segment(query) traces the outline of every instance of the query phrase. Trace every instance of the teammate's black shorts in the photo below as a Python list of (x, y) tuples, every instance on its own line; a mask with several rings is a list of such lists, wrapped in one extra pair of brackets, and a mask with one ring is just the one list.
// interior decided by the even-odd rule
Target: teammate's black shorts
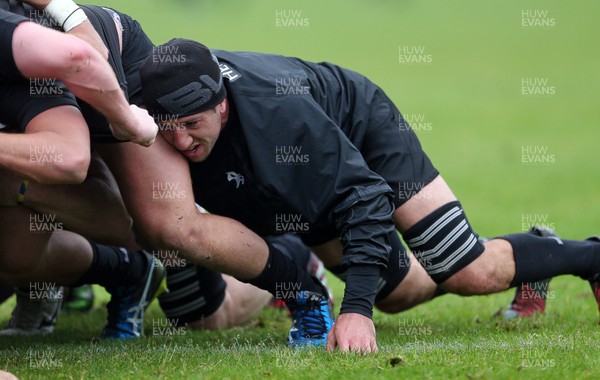
[(15, 81), (23, 78), (21, 74), (18, 70), (15, 63), (12, 48), (12, 42), (14, 31), (21, 22), (30, 21), (26, 18), (12, 13), (0, 8), (0, 82)]
[(61, 106), (69, 106), (78, 107), (75, 97), (69, 92), (62, 82), (56, 81), (52, 81), (47, 86), (44, 81), (32, 82), (28, 80), (24, 80), (14, 83), (3, 84), (0, 88), (0, 122), (6, 125), (13, 132), (24, 132), (27, 126), (31, 120), (40, 114), (50, 109)]

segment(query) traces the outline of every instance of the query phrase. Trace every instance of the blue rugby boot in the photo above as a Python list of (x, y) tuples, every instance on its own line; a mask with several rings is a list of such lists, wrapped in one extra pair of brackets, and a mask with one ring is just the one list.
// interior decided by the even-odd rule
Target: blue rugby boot
[(326, 288), (313, 276), (313, 280), (318, 283), (323, 290), (323, 294), (319, 294), (311, 291), (299, 291), (294, 303), (286, 302), (292, 316), (293, 322), (289, 332), (288, 342), (288, 346), (293, 347), (304, 347), (325, 346), (327, 341), (327, 336), (333, 325), (334, 321), (332, 304)]
[(166, 277), (165, 270), (161, 262), (150, 254), (144, 251), (143, 252), (146, 262), (147, 268), (145, 276), (136, 285), (122, 286), (118, 286), (107, 290), (111, 295), (111, 301), (107, 304), (108, 314), (108, 322), (102, 333), (101, 338), (124, 340), (137, 338), (142, 336), (143, 321), (145, 309), (152, 301), (166, 290)]

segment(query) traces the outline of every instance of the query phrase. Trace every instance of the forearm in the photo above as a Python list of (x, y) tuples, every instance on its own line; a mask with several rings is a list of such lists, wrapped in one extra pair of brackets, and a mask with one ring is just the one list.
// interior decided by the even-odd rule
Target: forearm
[(106, 117), (109, 122), (114, 128), (118, 128), (118, 133), (115, 137), (124, 140), (131, 140), (140, 134), (138, 122), (131, 111), (129, 104), (110, 66), (97, 50), (89, 48), (86, 53), (87, 57), (75, 57), (66, 65), (60, 69), (57, 77), (62, 80), (72, 93), (78, 98), (91, 105)]
[(50, 184), (76, 184), (84, 181), (85, 175), (79, 168), (86, 165), (84, 156), (74, 152), (68, 141), (63, 141), (55, 132), (42, 132), (33, 134), (2, 134), (0, 141), (0, 166), (10, 171), (16, 175), (36, 182)]
[[(89, 20), (87, 18), (78, 25), (65, 32), (80, 38), (88, 43), (102, 55), (105, 60), (108, 59), (108, 50), (97, 33)], [(28, 4), (43, 12), (52, 0), (19, 0), (20, 2)], [(55, 19), (54, 21), (58, 23), (60, 21)]]
[(391, 248), (389, 234), (395, 229), (391, 216), (394, 209), (391, 201), (385, 193), (371, 199), (356, 202), (347, 212), (342, 215), (338, 221), (341, 233), (341, 241), (344, 248), (344, 256), (342, 260), (343, 265), (348, 268), (345, 293), (341, 308), (340, 313), (357, 313), (370, 318), (372, 314), (372, 310), (377, 292), (378, 280), (382, 270), (386, 267)]
[(112, 126), (115, 137), (122, 140), (130, 140), (147, 145), (153, 141), (156, 134), (156, 128), (151, 118), (147, 115), (135, 115), (131, 109), (108, 62), (104, 60), (101, 54), (85, 42), (76, 37), (63, 34), (40, 26), (30, 22), (23, 22), (17, 28), (13, 36), (13, 52), (16, 64), (21, 73), (26, 77), (33, 78), (56, 78), (64, 82), (74, 95), (92, 106), (104, 115)]

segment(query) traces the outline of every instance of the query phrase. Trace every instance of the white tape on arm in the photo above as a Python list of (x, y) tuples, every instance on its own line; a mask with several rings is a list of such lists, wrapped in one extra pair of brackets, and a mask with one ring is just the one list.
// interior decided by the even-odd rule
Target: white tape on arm
[(88, 19), (85, 13), (73, 0), (52, 0), (44, 10), (57, 24), (61, 26), (66, 33)]

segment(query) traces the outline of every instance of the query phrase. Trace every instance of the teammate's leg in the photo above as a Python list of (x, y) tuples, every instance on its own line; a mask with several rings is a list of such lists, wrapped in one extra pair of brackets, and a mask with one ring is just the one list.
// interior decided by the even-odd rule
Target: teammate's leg
[[(193, 329), (222, 329), (240, 325), (256, 315), (273, 297), (270, 293), (245, 283), (241, 282), (230, 276), (217, 273), (205, 268), (188, 265), (178, 268), (179, 261), (172, 262), (164, 261), (168, 274), (167, 278), (169, 293), (162, 295), (159, 299), (164, 312), (172, 323), (176, 326), (186, 325)], [(290, 258), (313, 276), (318, 278), (322, 284), (326, 285), (327, 281), (322, 263), (313, 255), (297, 236), (289, 235), (282, 235), (266, 238), (270, 243), (277, 247), (278, 251)]]
[(22, 188), (23, 179), (5, 170), (0, 170), (0, 206), (17, 206), (19, 192), (22, 192), (20, 203), (40, 214), (47, 214), (60, 223), (61, 228), (75, 232), (97, 242), (116, 245), (129, 245), (134, 241), (131, 229), (132, 221), (122, 201), (116, 182), (106, 166), (97, 153), (92, 152), (90, 166), (85, 181), (78, 185), (47, 185), (29, 181), (26, 187)]
[(222, 274), (189, 263), (185, 266), (180, 268), (167, 266), (167, 283), (169, 292), (158, 297), (160, 304), (171, 324), (177, 327), (186, 326), (193, 329), (223, 329), (239, 325), (251, 318), (263, 308), (272, 297), (270, 293)]
[[(191, 261), (223, 273), (228, 273), (242, 280), (255, 278), (263, 271), (268, 258), (268, 247), (262, 239), (239, 223), (231, 219), (200, 213), (195, 205), (188, 164), (184, 157), (165, 142), (159, 134), (155, 143), (149, 148), (136, 147), (132, 144), (120, 144), (98, 145), (98, 149), (117, 180), (126, 205), (133, 219), (140, 238), (149, 246), (178, 250), (182, 256)], [(159, 199), (154, 196), (156, 187), (167, 184), (176, 187), (181, 196), (168, 199)]]
[(264, 308), (272, 298), (271, 294), (250, 284), (241, 282), (230, 276), (224, 275), (223, 277), (227, 287), (224, 300), (220, 307), (211, 315), (205, 318), (190, 323), (189, 326), (194, 329), (205, 329), (212, 330), (228, 328), (239, 326), (248, 321)]
[[(32, 283), (51, 283), (59, 285), (77, 285), (93, 283), (104, 286), (113, 296), (111, 301), (113, 308), (109, 308), (109, 328), (113, 325), (119, 325), (119, 333), (113, 337), (123, 338), (139, 336), (141, 326), (141, 322), (130, 323), (119, 319), (123, 312), (133, 309), (139, 316), (143, 318), (143, 308), (159, 289), (161, 281), (164, 277), (161, 266), (155, 262), (150, 254), (143, 252), (133, 252), (125, 249), (99, 245), (69, 231), (60, 230), (60, 222), (49, 222), (37, 217), (31, 222), (32, 215), (39, 215), (31, 210), (21, 206), (3, 208), (0, 218), (0, 243), (0, 279), (7, 284), (29, 288)], [(140, 314), (140, 305), (143, 306)]]

